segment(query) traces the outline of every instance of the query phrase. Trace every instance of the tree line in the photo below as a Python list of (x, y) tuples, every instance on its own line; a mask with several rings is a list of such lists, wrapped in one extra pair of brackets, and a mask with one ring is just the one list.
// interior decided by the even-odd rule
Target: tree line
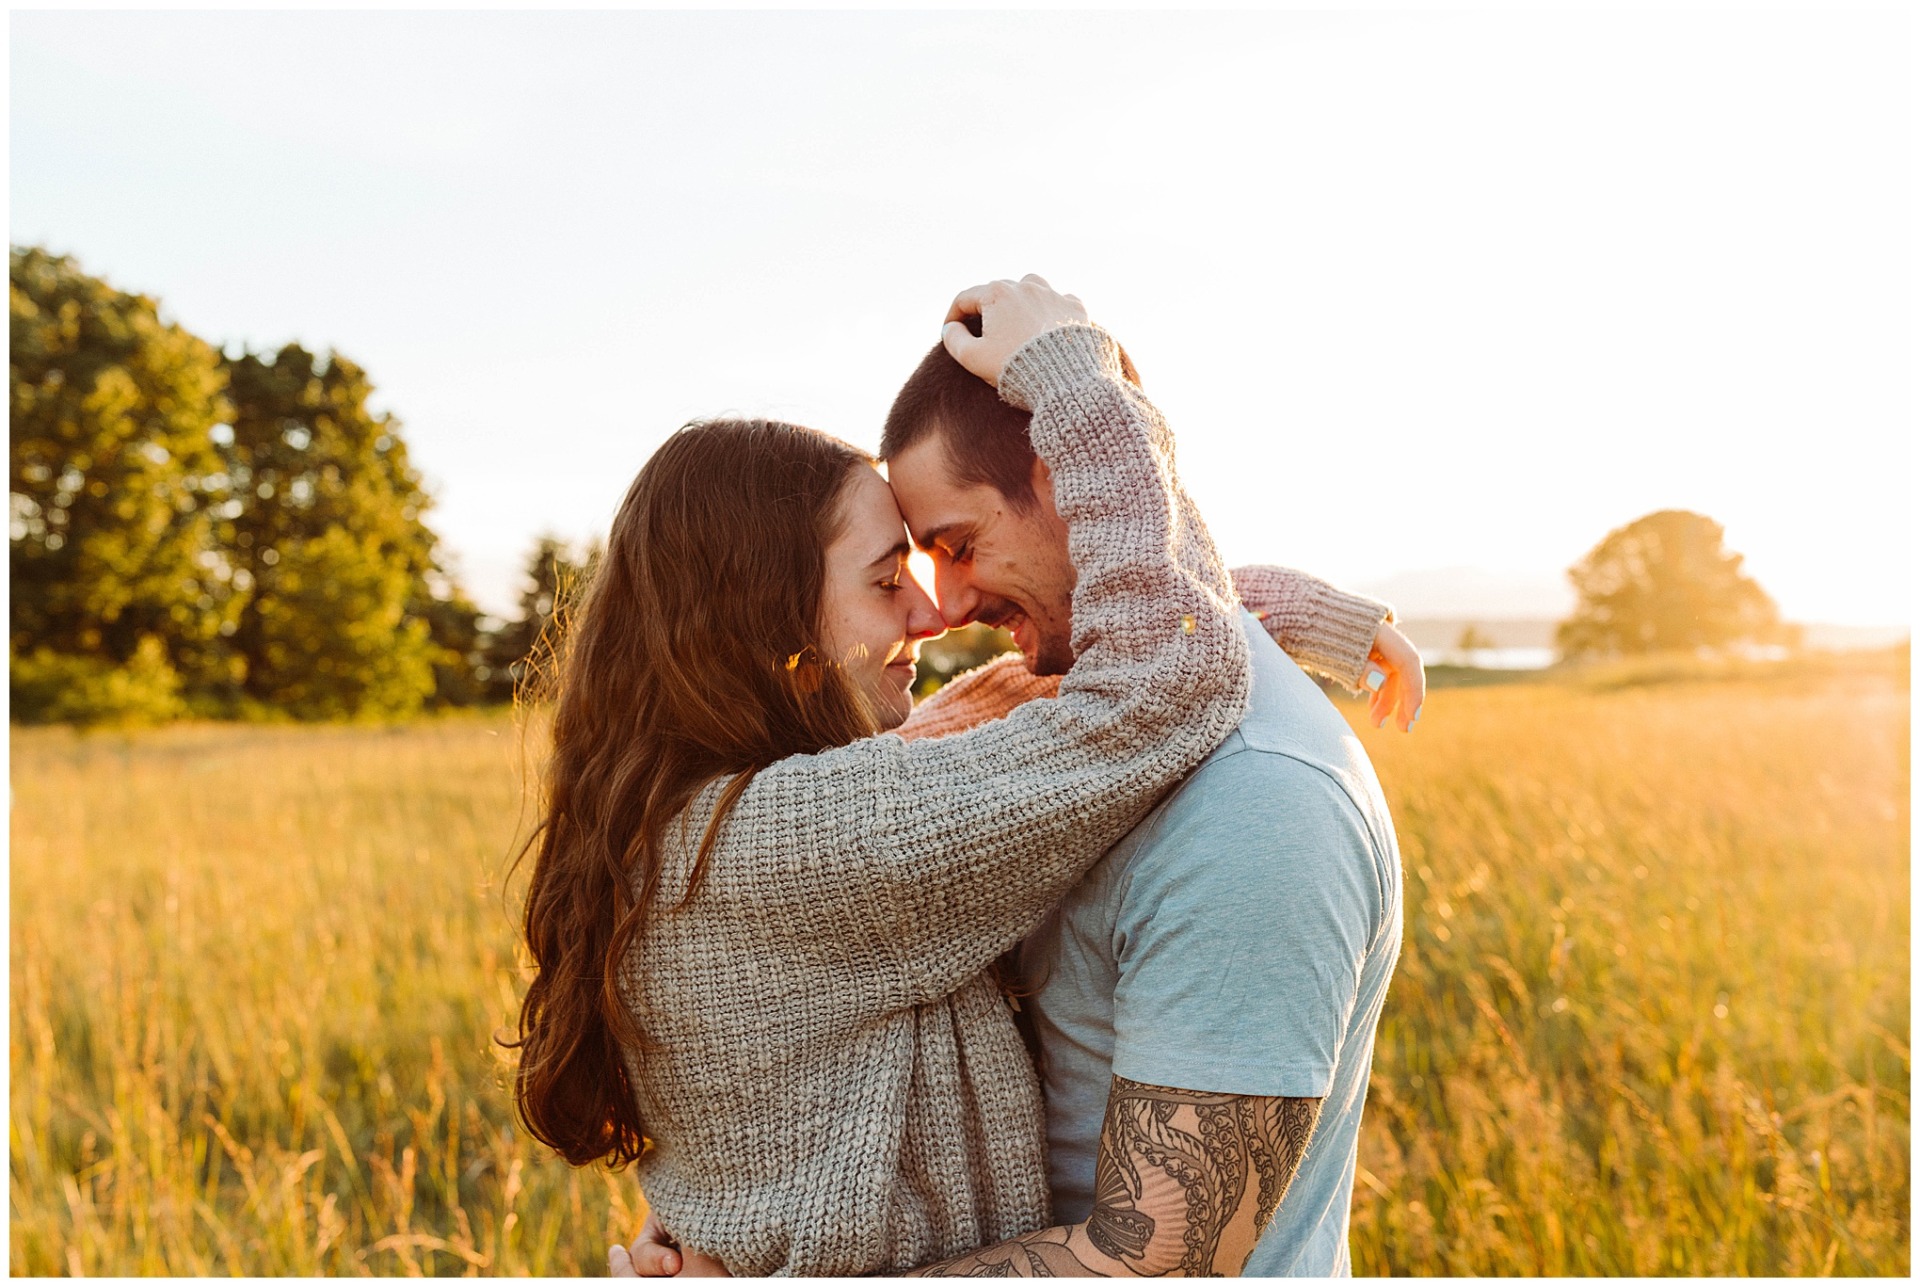
[(430, 709), (506, 701), (568, 586), (579, 581), (585, 559), (550, 537), (535, 545), (518, 621), (484, 616), (446, 572), (426, 517), (431, 505), (393, 416), (369, 410), (373, 387), (364, 370), (340, 353), (313, 354), (298, 344), (232, 356), (162, 317), (155, 299), (120, 292), (63, 256), (17, 246), (10, 251), (10, 697), (14, 720), (403, 717)]
[[(12, 718), (27, 721), (155, 720), (179, 717), (328, 719), (408, 716), (426, 710), (507, 702), (548, 636), (548, 626), (596, 557), (543, 536), (532, 551), (517, 620), (485, 617), (447, 573), (426, 517), (431, 505), (393, 416), (369, 410), (373, 385), (349, 358), (290, 344), (272, 352), (229, 354), (162, 317), (152, 297), (126, 294), (42, 248), (10, 250), (10, 689)], [(1773, 602), (1724, 547), (1722, 527), (1704, 516), (1676, 509), (1648, 515), (1611, 533), (1569, 571), (1580, 602), (1556, 636), (1561, 655), (1575, 659), (1790, 640)], [(1008, 645), (985, 628), (958, 632), (923, 651), (922, 692)]]

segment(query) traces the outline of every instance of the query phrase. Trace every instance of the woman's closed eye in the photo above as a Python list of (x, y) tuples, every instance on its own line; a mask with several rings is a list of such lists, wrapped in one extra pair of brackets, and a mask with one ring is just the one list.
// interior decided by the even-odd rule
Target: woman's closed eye
[(876, 583), (877, 588), (889, 593), (896, 593), (904, 588), (904, 582), (908, 572), (908, 557), (901, 553), (889, 575)]

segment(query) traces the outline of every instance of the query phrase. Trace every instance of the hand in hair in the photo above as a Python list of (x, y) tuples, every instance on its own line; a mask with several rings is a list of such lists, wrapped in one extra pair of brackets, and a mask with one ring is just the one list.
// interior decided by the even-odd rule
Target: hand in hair
[[(1087, 323), (1088, 314), (1078, 297), (1057, 293), (1037, 274), (1029, 274), (1017, 282), (999, 280), (966, 289), (956, 296), (948, 311), (942, 337), (946, 349), (964, 368), (996, 387), (1007, 363), (1022, 346), (1048, 331), (1071, 322)], [(962, 319), (977, 315), (981, 318), (981, 334), (975, 337)]]

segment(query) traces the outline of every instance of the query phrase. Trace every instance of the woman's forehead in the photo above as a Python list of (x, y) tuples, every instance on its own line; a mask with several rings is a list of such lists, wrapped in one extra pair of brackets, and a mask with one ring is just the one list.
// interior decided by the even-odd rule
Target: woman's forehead
[(891, 489), (878, 471), (870, 467), (857, 468), (843, 495), (840, 534), (833, 544), (833, 549), (860, 556), (863, 564), (890, 555), (905, 539), (905, 527)]

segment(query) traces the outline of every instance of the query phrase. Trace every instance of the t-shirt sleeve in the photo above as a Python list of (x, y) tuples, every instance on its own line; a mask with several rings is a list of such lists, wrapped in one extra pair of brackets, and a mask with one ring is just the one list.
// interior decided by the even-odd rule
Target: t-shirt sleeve
[(1358, 996), (1363, 960), (1379, 928), (1382, 898), (1364, 823), (1348, 795), (1321, 770), (1287, 756), (1249, 749), (1206, 765), (1147, 825), (1154, 828), (1120, 890), (1114, 949), (1120, 975), (1115, 994), (1114, 1073), (1135, 1081), (1217, 1093), (1316, 1098), (1327, 1096)]

